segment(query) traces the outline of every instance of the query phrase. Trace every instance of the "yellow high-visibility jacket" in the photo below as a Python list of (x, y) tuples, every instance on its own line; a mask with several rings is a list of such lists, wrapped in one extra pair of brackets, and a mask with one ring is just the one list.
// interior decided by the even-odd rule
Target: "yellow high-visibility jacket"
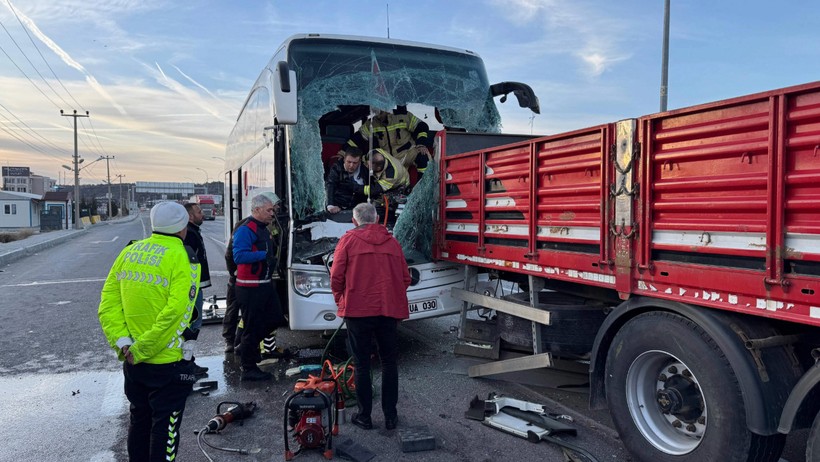
[(372, 178), (376, 178), (376, 183), (372, 183), (364, 185), (364, 192), (366, 196), (377, 197), (386, 192), (404, 187), (409, 186), (409, 173), (399, 160), (392, 156), (382, 149), (374, 149), (384, 156), (385, 160), (385, 167), (383, 171), (377, 174), (372, 172)]
[(357, 147), (364, 152), (368, 152), (371, 132), (374, 140), (374, 148), (381, 148), (400, 161), (405, 168), (410, 168), (418, 154), (417, 145), (431, 146), (432, 142), (428, 132), (428, 125), (410, 112), (396, 114), (388, 113), (382, 113), (363, 123), (361, 127), (347, 143), (348, 146)]
[(129, 244), (117, 257), (107, 277), (102, 290), (98, 314), (102, 329), (110, 346), (114, 349), (120, 360), (124, 359), (120, 349), (128, 344), (136, 363), (167, 364), (183, 359), (183, 332), (190, 326), (196, 298), (201, 268), (193, 251), (184, 245), (178, 236), (153, 233), (149, 238)]

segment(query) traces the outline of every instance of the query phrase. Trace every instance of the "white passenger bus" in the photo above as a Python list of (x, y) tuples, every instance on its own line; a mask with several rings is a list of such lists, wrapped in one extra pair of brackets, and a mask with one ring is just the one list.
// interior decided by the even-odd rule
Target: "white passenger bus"
[[(285, 232), (281, 266), (287, 270), (277, 286), (292, 330), (322, 330), (334, 328), (340, 323), (330, 289), (329, 274), (334, 248), (340, 236), (353, 227), (350, 211), (332, 215), (326, 212), (325, 175), (337, 152), (375, 110), (409, 110), (431, 127), (430, 136), (443, 129), (498, 134), (501, 121), (492, 97), (514, 92), (520, 105), (538, 112), (537, 99), (529, 87), (512, 81), (490, 86), (481, 57), (470, 51), (405, 41), (378, 38), (308, 34), (289, 37), (279, 48), (252, 87), (229, 138), (226, 149), (225, 196), (226, 236), (249, 213), (252, 196), (270, 190), (283, 199), (283, 213), (278, 219)], [(420, 182), (412, 172), (413, 186), (408, 196), (394, 197), (391, 204), (402, 203), (396, 220), (386, 223), (402, 245), (414, 280), (408, 291), (410, 320), (458, 312), (461, 304), (449, 296), (451, 286), (462, 284), (464, 275), (461, 266), (431, 260), (433, 215), (439, 194), (437, 160), (433, 161)], [(441, 149), (435, 144), (436, 158)]]

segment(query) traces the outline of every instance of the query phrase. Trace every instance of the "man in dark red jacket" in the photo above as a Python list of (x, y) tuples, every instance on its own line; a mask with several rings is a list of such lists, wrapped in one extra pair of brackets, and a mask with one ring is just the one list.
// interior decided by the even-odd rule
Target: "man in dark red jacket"
[(372, 429), (372, 387), (370, 374), (371, 342), (375, 336), (381, 361), (382, 373), (382, 406), (387, 430), (395, 429), (398, 421), (396, 405), (398, 400), (397, 337), (398, 322), (409, 317), (407, 293), (411, 280), (407, 264), (400, 245), (384, 226), (377, 224), (377, 211), (371, 203), (357, 204), (353, 211), (353, 222), (357, 227), (347, 232), (339, 241), (335, 250), (331, 274), (331, 287), (338, 309), (338, 315), (344, 319), (347, 325), (349, 345), (355, 362), (355, 382), (359, 412), (352, 417), (352, 423), (364, 429)]

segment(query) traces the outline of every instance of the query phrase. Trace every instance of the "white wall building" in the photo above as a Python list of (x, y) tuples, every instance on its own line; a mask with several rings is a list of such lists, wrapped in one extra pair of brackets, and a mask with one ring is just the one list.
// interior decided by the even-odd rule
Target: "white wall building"
[(40, 225), (41, 201), (42, 196), (28, 193), (7, 191), (0, 191), (0, 229), (11, 229), (34, 228), (39, 229)]

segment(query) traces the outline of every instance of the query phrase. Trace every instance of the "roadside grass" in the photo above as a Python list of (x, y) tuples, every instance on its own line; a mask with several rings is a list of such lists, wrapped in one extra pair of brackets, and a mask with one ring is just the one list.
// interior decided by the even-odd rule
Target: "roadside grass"
[(25, 239), (34, 234), (33, 230), (23, 230), (21, 231), (5, 233), (0, 233), (0, 243), (6, 243)]

